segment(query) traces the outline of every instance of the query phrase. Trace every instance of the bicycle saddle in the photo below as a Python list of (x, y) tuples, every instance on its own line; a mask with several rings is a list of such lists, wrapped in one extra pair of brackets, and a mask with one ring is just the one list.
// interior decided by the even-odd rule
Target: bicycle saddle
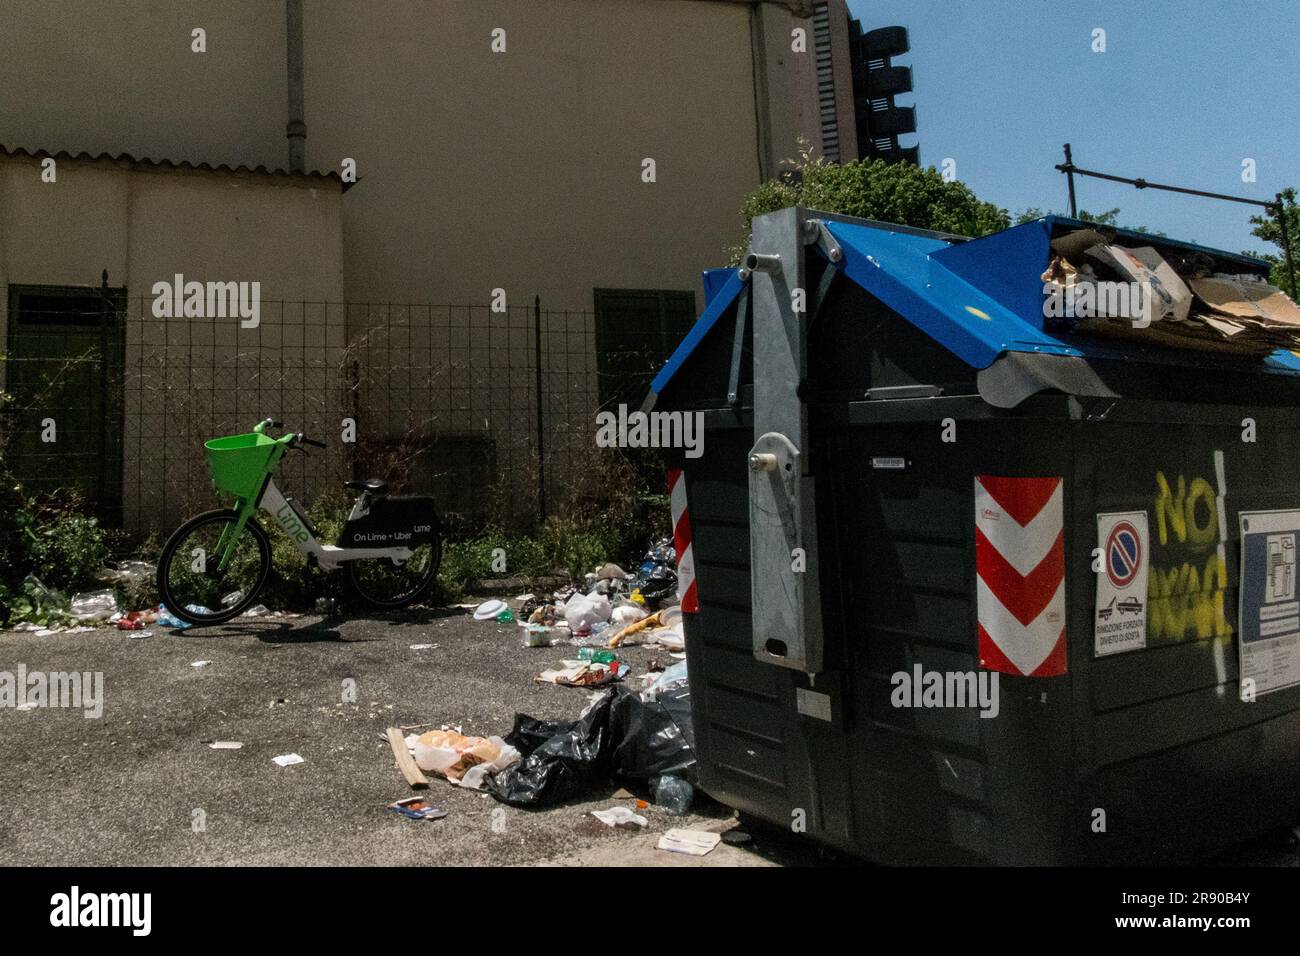
[(370, 478), (365, 480), (347, 481), (343, 483), (346, 488), (353, 489), (362, 492), (366, 492), (374, 494), (381, 494), (387, 491), (387, 482), (383, 480), (375, 478)]

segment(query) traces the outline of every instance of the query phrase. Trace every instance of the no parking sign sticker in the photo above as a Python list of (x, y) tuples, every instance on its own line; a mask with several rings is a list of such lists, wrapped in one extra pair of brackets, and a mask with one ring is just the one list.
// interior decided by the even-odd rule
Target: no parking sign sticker
[(1094, 647), (1096, 657), (1145, 648), (1148, 592), (1149, 542), (1147, 512), (1097, 514), (1100, 569), (1097, 574), (1097, 595), (1095, 608)]

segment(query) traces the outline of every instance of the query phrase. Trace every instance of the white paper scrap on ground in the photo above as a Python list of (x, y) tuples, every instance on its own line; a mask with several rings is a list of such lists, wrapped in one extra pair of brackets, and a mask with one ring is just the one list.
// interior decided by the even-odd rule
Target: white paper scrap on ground
[(414, 644), (409, 646), (409, 649), (414, 651), (434, 649), (438, 648), (440, 644), (434, 643), (425, 643), (423, 644)]
[(273, 758), (273, 762), (281, 767), (286, 767), (298, 764), (304, 763), (306, 759), (295, 753), (278, 756)]
[(658, 849), (695, 856), (704, 856), (713, 850), (722, 839), (719, 834), (702, 831), (679, 829), (670, 829), (658, 841)]
[(198, 661), (191, 662), (190, 666), (197, 669), (202, 668), (213, 663), (209, 660), (196, 660)]
[[(214, 741), (209, 745), (211, 749), (224, 750), (237, 750), (242, 748), (242, 742), (230, 741)], [(276, 758), (277, 762), (281, 758)]]

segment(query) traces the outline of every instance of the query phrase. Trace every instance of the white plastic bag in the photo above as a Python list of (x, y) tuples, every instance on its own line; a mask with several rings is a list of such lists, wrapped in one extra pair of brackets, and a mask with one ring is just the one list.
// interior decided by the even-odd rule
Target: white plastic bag
[(597, 594), (588, 595), (576, 594), (567, 601), (564, 613), (570, 628), (576, 633), (585, 633), (597, 622), (609, 620), (612, 610), (608, 599), (605, 595)]

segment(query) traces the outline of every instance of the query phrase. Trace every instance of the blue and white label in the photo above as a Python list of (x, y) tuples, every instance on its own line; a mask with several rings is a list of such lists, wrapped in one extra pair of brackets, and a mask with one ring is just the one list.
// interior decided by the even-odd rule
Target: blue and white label
[(1297, 599), (1297, 551), (1300, 547), (1300, 511), (1242, 512), (1240, 516), (1241, 540), (1241, 564), (1239, 614), (1240, 677), (1243, 693), (1250, 688), (1256, 696), (1300, 684), (1300, 603)]

